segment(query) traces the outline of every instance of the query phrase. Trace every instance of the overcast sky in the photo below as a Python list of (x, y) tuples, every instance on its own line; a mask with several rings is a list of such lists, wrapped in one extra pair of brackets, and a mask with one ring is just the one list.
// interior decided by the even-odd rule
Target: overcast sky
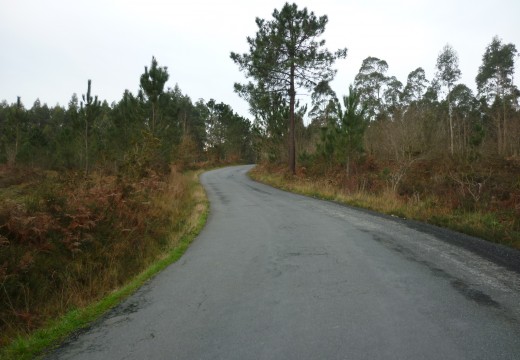
[[(233, 83), (246, 81), (229, 57), (231, 51), (242, 53), (248, 50), (246, 38), (256, 34), (255, 17), (270, 19), (274, 8), (280, 9), (286, 1), (266, 0), (180, 0), (119, 1), (105, 0), (74, 1), (70, 0), (0, 0), (0, 99), (13, 104), (20, 95), (25, 106), (30, 108), (37, 98), (51, 106), (57, 103), (66, 106), (73, 93), (85, 94), (88, 79), (92, 79), (92, 92), (110, 103), (120, 100), (125, 88), (136, 94), (139, 86), (139, 78), (154, 55), (161, 66), (167, 66), (170, 76), (167, 87), (178, 85), (194, 102), (201, 98), (225, 102), (241, 115), (248, 116), (248, 105), (233, 92)], [(387, 61), (389, 65), (388, 75), (394, 75), (404, 84), (409, 72), (419, 67), (424, 67), (428, 80), (434, 76), (436, 59), (443, 46), (448, 43), (457, 51), (462, 75), (461, 82), (475, 90), (475, 80), (485, 49), (496, 35), (520, 49), (520, 0), (390, 0), (307, 0), (296, 2), (300, 8), (306, 7), (319, 16), (326, 14), (329, 20), (324, 36), (331, 51), (344, 47), (348, 48), (348, 58), (337, 62), (338, 75), (332, 86), (339, 96), (345, 95), (365, 57), (374, 56)], [(516, 58), (516, 74), (518, 78), (520, 59)]]

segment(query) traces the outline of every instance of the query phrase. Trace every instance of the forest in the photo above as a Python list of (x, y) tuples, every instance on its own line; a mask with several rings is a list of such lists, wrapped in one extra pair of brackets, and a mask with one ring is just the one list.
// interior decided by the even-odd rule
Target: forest
[[(330, 53), (322, 39), (328, 18), (286, 3), (269, 21), (257, 18), (257, 36), (246, 38), (251, 49), (245, 54), (231, 53), (231, 58), (250, 82), (234, 85), (235, 92), (250, 105), (251, 120), (238, 115), (229, 105), (211, 99), (194, 101), (178, 87), (164, 89), (170, 73), (154, 57), (137, 80), (139, 91), (135, 94), (125, 89), (120, 101), (109, 104), (95, 96), (95, 83), (86, 80), (83, 95), (73, 94), (67, 106), (50, 107), (37, 100), (29, 108), (19, 96), (13, 104), (3, 100), (0, 105), (0, 347), (18, 336), (29, 334), (70, 310), (83, 307), (125, 283), (177, 244), (170, 233), (183, 234), (197, 204), (193, 199), (193, 181), (200, 170), (227, 164), (257, 163), (252, 177), (287, 189), (452, 228), (520, 249), (520, 92), (514, 81), (516, 46), (495, 36), (483, 51), (482, 62), (475, 79), (476, 92), (459, 81), (461, 76), (456, 49), (448, 44), (438, 52), (435, 77), (427, 79), (423, 68), (412, 69), (406, 79), (397, 80), (386, 60), (368, 55), (351, 84), (344, 84), (345, 94), (337, 95), (329, 85), (336, 73), (335, 60), (348, 57), (346, 48)], [(311, 102), (301, 102), (301, 93), (310, 94)]]
[(74, 169), (83, 171), (87, 174), (93, 169), (117, 173), (138, 163), (142, 168), (163, 168), (174, 162), (185, 165), (210, 161), (217, 162), (251, 160), (253, 155), (251, 148), (251, 126), (249, 121), (237, 115), (229, 105), (200, 99), (195, 103), (177, 87), (164, 89), (169, 76), (167, 68), (159, 66), (157, 60), (153, 58), (150, 67), (146, 67), (139, 80), (140, 89), (136, 96), (126, 89), (119, 102), (110, 104), (100, 100), (94, 94), (94, 84), (85, 82), (85, 93), (80, 98), (74, 93), (66, 107), (58, 106), (50, 107), (37, 100), (29, 109), (24, 106), (20, 97), (11, 105), (4, 100), (0, 104), (0, 162), (9, 165), (36, 166), (49, 169)]

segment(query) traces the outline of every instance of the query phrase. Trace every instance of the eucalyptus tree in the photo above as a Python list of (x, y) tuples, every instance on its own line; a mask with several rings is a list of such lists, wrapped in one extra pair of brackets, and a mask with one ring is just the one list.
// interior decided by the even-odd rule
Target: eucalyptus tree
[(256, 23), (258, 30), (255, 37), (248, 37), (249, 52), (242, 55), (232, 52), (231, 58), (248, 77), (253, 79), (257, 84), (262, 83), (267, 91), (280, 93), (289, 98), (289, 169), (294, 175), (296, 166), (295, 133), (295, 110), (297, 89), (301, 88), (312, 91), (321, 81), (331, 81), (337, 72), (332, 67), (336, 59), (345, 58), (347, 53), (347, 49), (341, 49), (332, 54), (325, 47), (325, 40), (320, 39), (324, 32), (329, 18), (325, 15), (318, 17), (313, 12), (309, 12), (307, 8), (299, 9), (296, 4), (285, 3), (281, 10), (274, 9), (271, 20), (256, 18)]
[(363, 61), (358, 73), (355, 78), (355, 84), (356, 92), (359, 94), (361, 101), (366, 107), (371, 120), (375, 120), (378, 115), (382, 113), (383, 109), (383, 102), (384, 90), (388, 79), (386, 75), (388, 68), (387, 62), (376, 57), (366, 57)]
[(402, 99), (405, 104), (409, 105), (412, 103), (417, 102), (421, 100), (428, 85), (428, 81), (426, 78), (424, 69), (421, 66), (408, 74), (407, 81), (402, 93)]
[(451, 45), (446, 44), (438, 57), (436, 65), (437, 71), (436, 75), (442, 84), (447, 87), (447, 100), (449, 111), (450, 148), (450, 152), (453, 156), (454, 150), (454, 131), (453, 126), (452, 105), (450, 99), (450, 94), (453, 87), (460, 78), (461, 74), (458, 63), (458, 55)]
[(475, 150), (482, 142), (484, 135), (484, 131), (478, 109), (478, 102), (474, 95), (472, 90), (463, 84), (457, 84), (453, 89), (450, 95), (453, 108), (453, 114), (460, 125), (458, 129), (459, 131), (459, 148), (462, 154), (467, 153), (468, 147), (472, 150)]
[(159, 98), (163, 93), (165, 84), (169, 78), (169, 75), (167, 71), (167, 67), (159, 67), (156, 59), (153, 56), (150, 68), (149, 70), (145, 65), (145, 71), (140, 78), (140, 84), (141, 88), (151, 105), (152, 115), (150, 129), (152, 134), (155, 135), (158, 109)]
[(441, 90), (441, 86), (439, 80), (435, 78), (433, 78), (430, 83), (427, 87), (425, 91), (421, 100), (422, 105), (429, 104), (429, 105), (438, 106), (439, 104), (439, 94)]
[(383, 93), (384, 100), (386, 109), (393, 118), (399, 113), (402, 106), (403, 88), (403, 84), (394, 76), (387, 78), (386, 87)]
[(325, 125), (329, 117), (337, 99), (336, 94), (332, 89), (328, 82), (322, 82), (316, 86), (311, 96), (312, 103), (312, 107), (309, 114), (313, 119), (314, 124), (318, 124)]
[(493, 115), (497, 130), (497, 142), (499, 154), (504, 154), (507, 148), (507, 107), (512, 105), (517, 100), (519, 93), (513, 82), (513, 78), (515, 67), (514, 60), (518, 53), (515, 45), (511, 43), (504, 45), (499, 37), (495, 36), (490, 44), (486, 49), (482, 59), (482, 64), (479, 69), (476, 79), (478, 94), (484, 101), (487, 106), (492, 106), (496, 109)]

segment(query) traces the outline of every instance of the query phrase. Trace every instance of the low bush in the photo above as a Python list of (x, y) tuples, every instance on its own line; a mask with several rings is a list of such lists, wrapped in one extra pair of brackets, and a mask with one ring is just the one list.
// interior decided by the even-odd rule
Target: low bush
[[(146, 176), (129, 181), (99, 173), (93, 173), (86, 178), (74, 172), (58, 173), (42, 171), (23, 182), (5, 180), (10, 175), (8, 170), (3, 169), (3, 184), (9, 184), (0, 189), (0, 347), (10, 342), (14, 337), (30, 333), (52, 319), (76, 308), (80, 308), (106, 295), (133, 277), (173, 246), (178, 239), (174, 235), (181, 231), (191, 214), (193, 206), (190, 184), (186, 177), (174, 169), (168, 174), (158, 174), (148, 170)], [(17, 176), (17, 172), (13, 170), (13, 176)]]

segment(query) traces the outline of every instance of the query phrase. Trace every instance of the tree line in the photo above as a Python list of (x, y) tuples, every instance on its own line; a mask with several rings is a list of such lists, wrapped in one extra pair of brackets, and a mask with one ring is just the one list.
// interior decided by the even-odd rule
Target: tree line
[[(0, 163), (38, 164), (45, 167), (82, 169), (86, 174), (95, 167), (137, 175), (148, 167), (164, 167), (173, 162), (186, 166), (199, 162), (263, 161), (288, 164), (290, 172), (295, 173), (297, 160), (304, 166), (317, 163), (345, 167), (348, 175), (352, 164), (367, 155), (407, 165), (417, 159), (457, 158), (470, 163), (484, 156), (506, 158), (520, 154), (520, 92), (513, 81), (515, 60), (518, 53), (515, 45), (494, 37), (485, 49), (476, 79), (476, 93), (459, 81), (461, 76), (456, 50), (447, 44), (438, 54), (435, 77), (427, 79), (424, 69), (419, 67), (410, 72), (404, 83), (389, 73), (389, 63), (372, 55), (366, 58), (344, 96), (338, 96), (329, 85), (335, 75), (334, 62), (347, 56), (346, 47), (332, 52), (327, 49), (323, 37), (328, 18), (287, 2), (280, 10), (274, 10), (272, 19), (256, 19), (258, 30), (255, 37), (248, 37), (249, 52), (243, 54), (231, 53), (231, 58), (245, 74), (250, 82), (235, 85), (235, 91), (250, 104), (253, 123), (235, 113), (229, 105), (201, 99), (194, 102), (177, 87), (164, 89), (169, 77), (168, 68), (159, 66), (155, 58), (140, 77), (138, 94), (125, 91), (120, 101), (109, 104), (96, 98), (90, 80), (84, 95), (79, 98), (74, 94), (66, 107), (49, 107), (38, 100), (27, 109), (19, 97), (15, 103), (0, 102)], [(307, 105), (299, 101), (303, 91), (313, 100)], [(305, 116), (310, 120), (308, 125), (303, 124)]]
[(136, 95), (126, 89), (120, 101), (109, 104), (94, 95), (94, 87), (90, 79), (87, 83), (86, 91), (80, 98), (74, 93), (66, 107), (58, 105), (51, 107), (37, 99), (30, 108), (25, 107), (20, 96), (15, 103), (0, 102), (0, 163), (28, 165), (36, 165), (44, 168), (81, 170), (88, 174), (93, 168), (116, 173), (123, 171), (130, 176), (138, 176), (149, 169), (167, 168), (171, 162), (184, 166), (190, 166), (198, 162), (248, 162), (253, 160), (252, 131), (249, 120), (235, 113), (229, 105), (212, 100), (206, 101), (200, 99), (194, 102), (178, 87), (164, 88), (169, 76), (167, 67), (161, 67), (153, 56), (151, 64), (139, 78), (139, 90)]
[[(486, 48), (475, 80), (477, 90), (476, 94), (466, 85), (459, 82), (461, 76), (456, 49), (448, 44), (440, 51), (436, 63), (436, 75), (431, 79), (427, 79), (424, 69), (420, 67), (410, 72), (405, 83), (389, 74), (389, 64), (383, 59), (371, 56), (363, 60), (360, 69), (346, 95), (338, 97), (328, 85), (337, 71), (333, 68), (335, 60), (347, 57), (347, 49), (340, 49), (333, 53), (327, 50), (323, 36), (328, 19), (326, 15), (320, 17), (305, 9), (298, 9), (297, 5), (286, 3), (281, 10), (274, 10), (272, 20), (256, 19), (258, 30), (255, 37), (248, 37), (249, 52), (243, 54), (231, 53), (231, 57), (250, 81), (245, 84), (235, 84), (235, 91), (248, 101), (255, 120), (253, 125), (254, 141), (259, 158), (272, 163), (288, 163), (290, 172), (295, 173), (297, 157), (303, 166), (319, 163), (344, 166), (349, 174), (351, 162), (368, 155), (384, 160), (407, 164), (417, 159), (432, 159), (453, 158), (467, 162), (476, 161), (484, 156), (506, 158), (520, 155), (520, 109), (518, 101), (520, 93), (513, 80), (515, 60), (518, 53), (515, 45), (494, 37)], [(311, 94), (312, 106), (299, 104), (297, 95), (300, 90)], [(304, 127), (303, 116), (309, 116), (310, 124)]]

